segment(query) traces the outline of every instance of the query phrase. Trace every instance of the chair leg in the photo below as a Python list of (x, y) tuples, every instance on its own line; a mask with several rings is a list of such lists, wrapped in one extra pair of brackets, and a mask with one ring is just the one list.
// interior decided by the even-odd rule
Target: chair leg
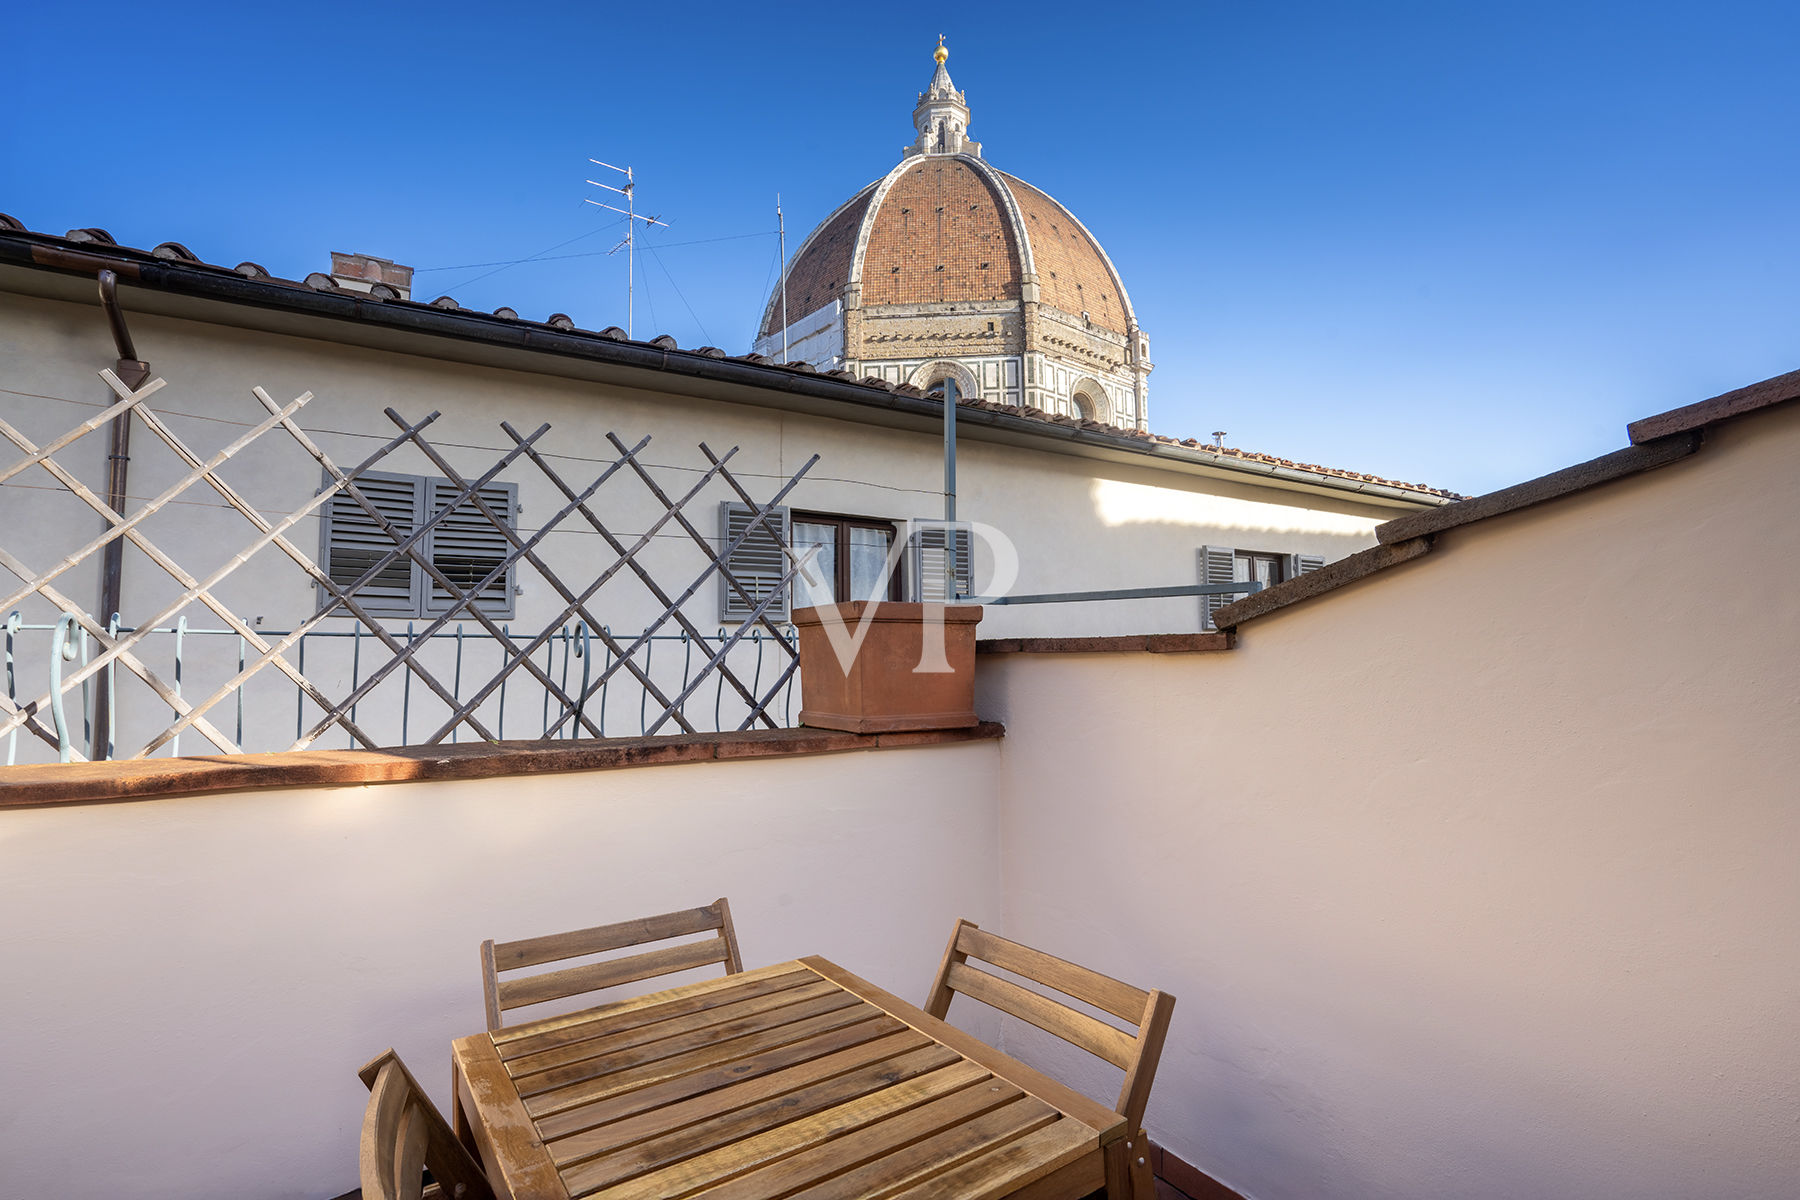
[(1133, 1200), (1155, 1200), (1156, 1191), (1154, 1172), (1150, 1158), (1150, 1149), (1146, 1133), (1140, 1129), (1134, 1138), (1130, 1139), (1127, 1144)]

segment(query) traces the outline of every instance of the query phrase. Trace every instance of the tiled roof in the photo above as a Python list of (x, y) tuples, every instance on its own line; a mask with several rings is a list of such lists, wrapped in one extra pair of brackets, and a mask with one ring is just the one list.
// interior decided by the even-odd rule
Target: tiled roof
[(1016, 199), (1032, 247), (1042, 302), (1069, 314), (1086, 314), (1092, 324), (1123, 336), (1128, 335), (1130, 322), (1123, 295), (1110, 263), (1084, 227), (1062, 205), (1037, 188), (1013, 176), (1002, 174)]
[(1018, 301), (1021, 294), (1022, 261), (1001, 197), (987, 179), (973, 167), (954, 157), (922, 156), (910, 160), (867, 223), (867, 248), (861, 265), (862, 303), (867, 306)]
[[(461, 316), (511, 326), (536, 326), (547, 330), (631, 345), (640, 349), (730, 361), (770, 372), (769, 387), (780, 387), (781, 376), (807, 375), (833, 379), (867, 391), (900, 398), (925, 399), (925, 393), (913, 385), (891, 383), (869, 375), (859, 380), (844, 370), (821, 372), (805, 362), (778, 363), (757, 354), (732, 355), (714, 346), (681, 351), (675, 339), (665, 334), (635, 343), (617, 325), (596, 331), (579, 330), (568, 316), (557, 312), (542, 321), (530, 321), (504, 305), (490, 314), (465, 309), (447, 294), (426, 302), (400, 298), (398, 292), (382, 284), (370, 293), (343, 288), (328, 275), (317, 271), (298, 281), (275, 276), (260, 264), (248, 261), (229, 267), (204, 261), (185, 245), (168, 240), (147, 251), (120, 245), (104, 228), (77, 229), (58, 235), (29, 230), (14, 217), (0, 212), (0, 240), (10, 234), (23, 235), (33, 247), (29, 261), (43, 267), (85, 268), (86, 264), (59, 254), (58, 249), (123, 260), (121, 276), (129, 279), (131, 264), (168, 264), (300, 292), (334, 294), (385, 307), (453, 312)], [(1425, 485), (1395, 481), (1371, 474), (1294, 461), (1262, 453), (1206, 444), (1197, 438), (1177, 439), (1023, 407), (963, 398), (958, 408), (989, 412), (1015, 421), (1099, 436), (1108, 444), (1130, 448), (1132, 444), (1151, 454), (1161, 447), (1191, 450), (1221, 466), (1263, 467), (1317, 476), (1320, 483), (1362, 483), (1413, 494), (1424, 504), (1463, 499), (1456, 493)]]
[(1179, 439), (1159, 434), (1123, 429), (1100, 422), (1055, 414), (1032, 408), (965, 399), (959, 406), (1015, 414), (1025, 418), (1051, 424), (1112, 433), (1150, 443), (1195, 449), (1228, 460), (1262, 464), (1349, 480), (1374, 483), (1453, 500), (1465, 499), (1461, 494), (1427, 485), (1397, 481), (1375, 475), (1291, 460), (1260, 452), (1216, 445), (1194, 438)]

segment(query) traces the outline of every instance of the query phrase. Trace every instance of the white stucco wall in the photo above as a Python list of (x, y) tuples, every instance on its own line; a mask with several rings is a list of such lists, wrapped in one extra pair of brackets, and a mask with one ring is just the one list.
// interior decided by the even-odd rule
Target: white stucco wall
[[(942, 516), (942, 438), (863, 422), (787, 414), (768, 409), (134, 313), (129, 315), (138, 350), (168, 384), (152, 403), (202, 453), (218, 449), (265, 415), (249, 393), (258, 384), (283, 403), (308, 390), (317, 396), (297, 419), (341, 465), (353, 464), (397, 431), (381, 412), (389, 405), (413, 420), (435, 410), (444, 414), (428, 433), (460, 470), (479, 471), (510, 445), (498, 427), (506, 419), (523, 432), (551, 423), (547, 448), (580, 487), (616, 456), (603, 437), (614, 430), (629, 444), (652, 435), (645, 458), (668, 488), (685, 486), (705, 464), (696, 443), (741, 448), (732, 465), (753, 489), (769, 494), (814, 452), (822, 459), (790, 499), (795, 508), (895, 519)], [(1002, 529), (1020, 548), (1022, 590), (1196, 582), (1195, 550), (1207, 543), (1339, 557), (1372, 543), (1372, 526), (1405, 510), (1265, 486), (967, 440), (959, 446), (959, 515)], [(98, 308), (0, 293), (0, 413), (41, 443), (71, 427), (111, 398), (96, 374), (114, 355)], [(1192, 631), (1198, 604), (1174, 602), (997, 611), (990, 618), (993, 634)], [(35, 564), (68, 539), (70, 528), (92, 537), (99, 519), (36, 471), (20, 481), (51, 489), (0, 488), (0, 521), (15, 552)], [(264, 511), (280, 512), (314, 494), (321, 481), (317, 466), (277, 431), (219, 471)], [(180, 557), (214, 558), (253, 536), (241, 517), (217, 505), (189, 503), (148, 523)], [(661, 509), (634, 480), (609, 481), (595, 501), (624, 534), (640, 531)], [(314, 605), (312, 587), (282, 567), (284, 582), (239, 598), (274, 624), (305, 616)], [(149, 496), (182, 473), (141, 428), (134, 434), (131, 493)], [(560, 509), (564, 500), (526, 463), (500, 477), (520, 484), (527, 528)], [(159, 570), (128, 552), (127, 596), (141, 605), (166, 592)], [(593, 559), (598, 541), (592, 534), (552, 533), (542, 551), (551, 562)], [(67, 453), (71, 466), (100, 476), (105, 431), (96, 431)], [(697, 497), (688, 510), (702, 530), (714, 531), (716, 504), (731, 493), (720, 483)], [(520, 620), (558, 610), (548, 590), (528, 583)], [(631, 628), (649, 602), (638, 592), (620, 600), (615, 628)], [(435, 474), (420, 454), (403, 450), (383, 463), (387, 469)], [(716, 589), (706, 588), (693, 604), (696, 620), (717, 623)], [(317, 545), (317, 525), (309, 519), (292, 535), (304, 548)], [(668, 539), (670, 556), (686, 554), (679, 536)], [(226, 592), (253, 586), (240, 576)]]
[[(754, 496), (769, 496), (815, 452), (821, 460), (789, 498), (793, 508), (894, 520), (942, 517), (942, 440), (935, 434), (328, 342), (133, 312), (136, 292), (122, 291), (138, 352), (168, 384), (150, 403), (200, 455), (216, 452), (266, 416), (249, 391), (260, 384), (280, 403), (313, 392), (297, 420), (341, 466), (355, 465), (397, 432), (382, 411), (390, 406), (411, 420), (442, 412), (427, 434), (459, 471), (479, 475), (509, 447), (502, 420), (527, 434), (546, 421), (554, 427), (542, 447), (578, 489), (616, 457), (604, 435), (615, 430), (628, 446), (650, 434), (644, 460), (670, 495), (683, 495), (706, 463), (696, 444), (739, 451), (730, 465)], [(1117, 464), (965, 438), (959, 449), (959, 515), (999, 528), (1019, 551), (1021, 593), (1198, 583), (1196, 550), (1205, 543), (1338, 558), (1371, 543), (1374, 524), (1407, 510), (1124, 463)], [(112, 395), (95, 375), (115, 354), (98, 306), (0, 293), (0, 414), (41, 445), (94, 414)], [(9, 551), (40, 570), (100, 532), (100, 518), (37, 468), (0, 486), (0, 537)], [(989, 609), (983, 637), (1194, 631), (1200, 604), (1187, 599)], [(140, 531), (198, 577), (206, 575), (256, 536), (249, 524), (199, 484), (143, 524)], [(219, 474), (265, 514), (284, 514), (305, 503), (322, 484), (320, 468), (279, 429), (221, 467)], [(272, 547), (215, 589), (234, 612), (267, 630), (289, 630), (316, 609), (316, 587)], [(246, 743), (253, 749), (284, 748), (295, 734), (295, 688), (266, 670), (247, 698)], [(577, 591), (613, 558), (577, 514), (544, 540), (538, 550)], [(603, 486), (592, 506), (629, 543), (662, 512), (638, 481), (623, 473)], [(135, 548), (126, 548), (123, 615), (129, 626), (161, 610), (178, 587)], [(627, 571), (606, 585), (589, 608), (620, 633), (642, 630), (661, 608)], [(669, 592), (679, 595), (704, 562), (678, 526), (668, 525), (641, 558)], [(130, 494), (141, 504), (186, 472), (146, 428), (133, 432)], [(205, 694), (236, 672), (235, 638), (188, 641), (186, 692)], [(132, 753), (166, 723), (167, 707), (128, 681), (122, 688), (120, 754)], [(534, 466), (516, 462), (499, 480), (518, 483), (522, 531), (533, 531), (566, 503)], [(564, 602), (526, 566), (512, 629), (533, 633), (552, 623)], [(383, 745), (400, 741), (398, 675), (358, 711)], [(349, 689), (349, 646), (310, 646), (308, 670), (337, 695)], [(57, 457), (96, 488), (104, 481), (105, 429), (72, 445)], [(47, 688), (47, 631), (21, 645), (21, 693), (33, 698)], [(716, 480), (685, 509), (702, 532), (716, 533), (719, 502), (735, 495)], [(77, 602), (97, 607), (97, 556), (63, 577), (60, 587)], [(611, 733), (639, 732), (636, 686), (614, 688)], [(540, 706), (518, 673), (506, 737), (538, 736), (523, 717)], [(445, 710), (415, 685), (409, 738), (430, 733)], [(710, 580), (686, 607), (702, 630), (718, 628), (718, 585)], [(381, 470), (440, 476), (421, 453), (406, 447), (382, 461)], [(681, 684), (676, 652), (661, 646), (653, 669), (666, 686)], [(317, 553), (320, 524), (308, 516), (290, 534), (301, 550)], [(166, 677), (172, 675), (171, 639), (163, 635), (149, 656)], [(190, 604), (190, 625), (222, 629), (220, 617)], [(54, 623), (49, 605), (27, 601), (27, 622)], [(28, 737), (19, 746), (20, 761), (42, 760), (47, 750)], [(476, 652), (462, 678), (478, 679), (493, 651)], [(435, 670), (451, 675), (450, 647), (433, 646)], [(977, 550), (977, 587), (987, 582), (986, 545)], [(363, 664), (389, 657), (368, 644)], [(194, 733), (181, 749), (211, 749)], [(348, 630), (351, 619), (340, 615), (324, 628)]]
[[(1792, 1198), (1800, 1187), (1800, 700), (1793, 669), (1800, 656), (1800, 405), (1711, 429), (1705, 449), (1683, 463), (1443, 535), (1426, 558), (1244, 626), (1235, 651), (1191, 656), (1008, 656), (987, 661), (981, 711), (1008, 724), (1001, 779), (1006, 933), (1180, 998), (1147, 1118), (1154, 1138), (1255, 1200), (1583, 1197), (1588, 1199)], [(1009, 1028), (1006, 1045), (1102, 1092), (1118, 1077)]]
[(484, 1027), (477, 945), (702, 904), (728, 895), (747, 966), (819, 953), (916, 1002), (922, 1000), (955, 917), (998, 920), (996, 744), (984, 744), (434, 784), (271, 791), (0, 814), (0, 940), (6, 966), (0, 1001), (6, 1061), (0, 1116), (0, 1194), (66, 1200), (119, 1196), (197, 1200), (335, 1196), (355, 1186), (358, 1131), (367, 1097), (355, 1069), (393, 1044), (443, 1107), (448, 1103), (448, 1042)]

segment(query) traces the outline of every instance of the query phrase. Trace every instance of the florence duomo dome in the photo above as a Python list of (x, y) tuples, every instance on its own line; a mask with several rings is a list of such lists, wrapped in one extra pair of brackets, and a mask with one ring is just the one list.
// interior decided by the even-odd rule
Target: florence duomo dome
[(784, 359), (929, 389), (952, 377), (963, 397), (1030, 407), (1132, 429), (1147, 429), (1148, 344), (1115, 268), (1089, 231), (1050, 195), (989, 165), (969, 132), (971, 110), (949, 76), (941, 37), (934, 75), (912, 113), (916, 136), (897, 166), (839, 206), (800, 245), (789, 261), (781, 284), (766, 304), (754, 352), (773, 358)]

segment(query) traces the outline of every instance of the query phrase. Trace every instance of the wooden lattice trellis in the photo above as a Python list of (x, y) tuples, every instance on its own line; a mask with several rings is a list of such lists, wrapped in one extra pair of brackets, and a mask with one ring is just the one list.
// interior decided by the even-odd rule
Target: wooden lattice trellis
[[(621, 671), (633, 677), (655, 707), (644, 726), (648, 734), (670, 725), (693, 733), (684, 705), (709, 680), (728, 686), (745, 707), (740, 728), (777, 725), (767, 708), (798, 670), (798, 653), (766, 613), (807, 562), (782, 546), (789, 564), (778, 588), (754, 594), (728, 568), (733, 553), (752, 536), (782, 538), (775, 510), (819, 459), (814, 455), (767, 500), (758, 502), (728, 466), (738, 449), (719, 454), (700, 443), (707, 465), (681, 495), (671, 496), (640, 459), (649, 437), (629, 447), (613, 432), (606, 436), (617, 456), (582, 487), (566, 479), (539, 448), (549, 424), (525, 434), (502, 422), (510, 447), (474, 478), (458, 471), (425, 434), (441, 414), (414, 422), (385, 409), (398, 432), (353, 467), (341, 468), (293, 418), (313, 397), (309, 392), (282, 406), (259, 387), (251, 390), (265, 416), (228, 445), (203, 459), (146, 402), (165, 386), (158, 378), (133, 391), (110, 371), (101, 372), (117, 401), (41, 447), (1, 418), (0, 433), (25, 455), (0, 472), (0, 484), (38, 466), (103, 519), (104, 531), (40, 571), (0, 544), (0, 565), (21, 581), (0, 603), (2, 613), (35, 593), (96, 641), (100, 653), (56, 676), (52, 690), (27, 703), (0, 697), (0, 738), (21, 728), (56, 746), (59, 732), (43, 715), (99, 672), (122, 668), (137, 676), (169, 709), (169, 720), (125, 758), (147, 757), (191, 728), (227, 754), (242, 748), (208, 716), (262, 670), (284, 675), (319, 711), (288, 748), (305, 749), (333, 728), (346, 732), (354, 744), (374, 749), (379, 743), (355, 718), (356, 707), (393, 673), (403, 669), (445, 704), (449, 716), (417, 744), (437, 744), (463, 727), (484, 740), (497, 737), (479, 715), (485, 701), (518, 671), (530, 675), (561, 712), (547, 721), (546, 737), (567, 729), (602, 736), (588, 706)], [(82, 438), (122, 415), (148, 429), (186, 468), (179, 478), (128, 514), (117, 512), (54, 457)], [(120, 632), (57, 588), (56, 581), (119, 539), (125, 539), (171, 578), (180, 590), (153, 615)], [(151, 667), (140, 645), (150, 633), (196, 602), (215, 614), (250, 650), (240, 670), (195, 701)], [(255, 535), (204, 577), (196, 577), (143, 533), (144, 521), (201, 484), (249, 523)], [(215, 594), (222, 582), (272, 545), (322, 590), (324, 600), (311, 616), (283, 634), (267, 638)], [(324, 471), (325, 486), (292, 511), (273, 517), (257, 510), (220, 475), (220, 468), (278, 428)], [(288, 535), (340, 494), (355, 502), (392, 543), (348, 585), (338, 582)], [(291, 649), (329, 618), (348, 615), (363, 623), (391, 656), (339, 696), (289, 658)], [(419, 452), (447, 482), (453, 493), (411, 529), (398, 529), (355, 482), (405, 446)], [(416, 566), (452, 599), (447, 610), (421, 629), (398, 633), (357, 601), (358, 590), (401, 561)], [(491, 522), (507, 542), (507, 551), (482, 577), (465, 587), (452, 580), (424, 550), (431, 530), (470, 506)], [(474, 621), (505, 651), (504, 663), (467, 697), (420, 660), (419, 649), (451, 621)], [(559, 598), (560, 610), (531, 637), (502, 624), (472, 601), (519, 564), (528, 564)], [(480, 490), (516, 464), (535, 469), (564, 500), (562, 506), (531, 533), (522, 533), (492, 508)], [(610, 651), (608, 665), (572, 690), (533, 657), (571, 619), (579, 621)], [(602, 586), (628, 570), (662, 607), (661, 614), (628, 639), (616, 637), (590, 607)], [(569, 581), (539, 553), (545, 537), (575, 518), (610, 548), (614, 558), (585, 581)], [(705, 650), (707, 662), (670, 696), (639, 660), (640, 653), (671, 621)], [(634, 537), (610, 529), (590, 501), (613, 478), (637, 480), (663, 511)], [(672, 524), (701, 552), (699, 572), (681, 589), (665, 587), (640, 559), (642, 550)], [(746, 528), (717, 546), (683, 510), (717, 482), (756, 514)], [(717, 574), (751, 607), (750, 615), (734, 627), (707, 635), (683, 608)], [(760, 626), (787, 657), (773, 686), (753, 688), (727, 662), (732, 648)]]

